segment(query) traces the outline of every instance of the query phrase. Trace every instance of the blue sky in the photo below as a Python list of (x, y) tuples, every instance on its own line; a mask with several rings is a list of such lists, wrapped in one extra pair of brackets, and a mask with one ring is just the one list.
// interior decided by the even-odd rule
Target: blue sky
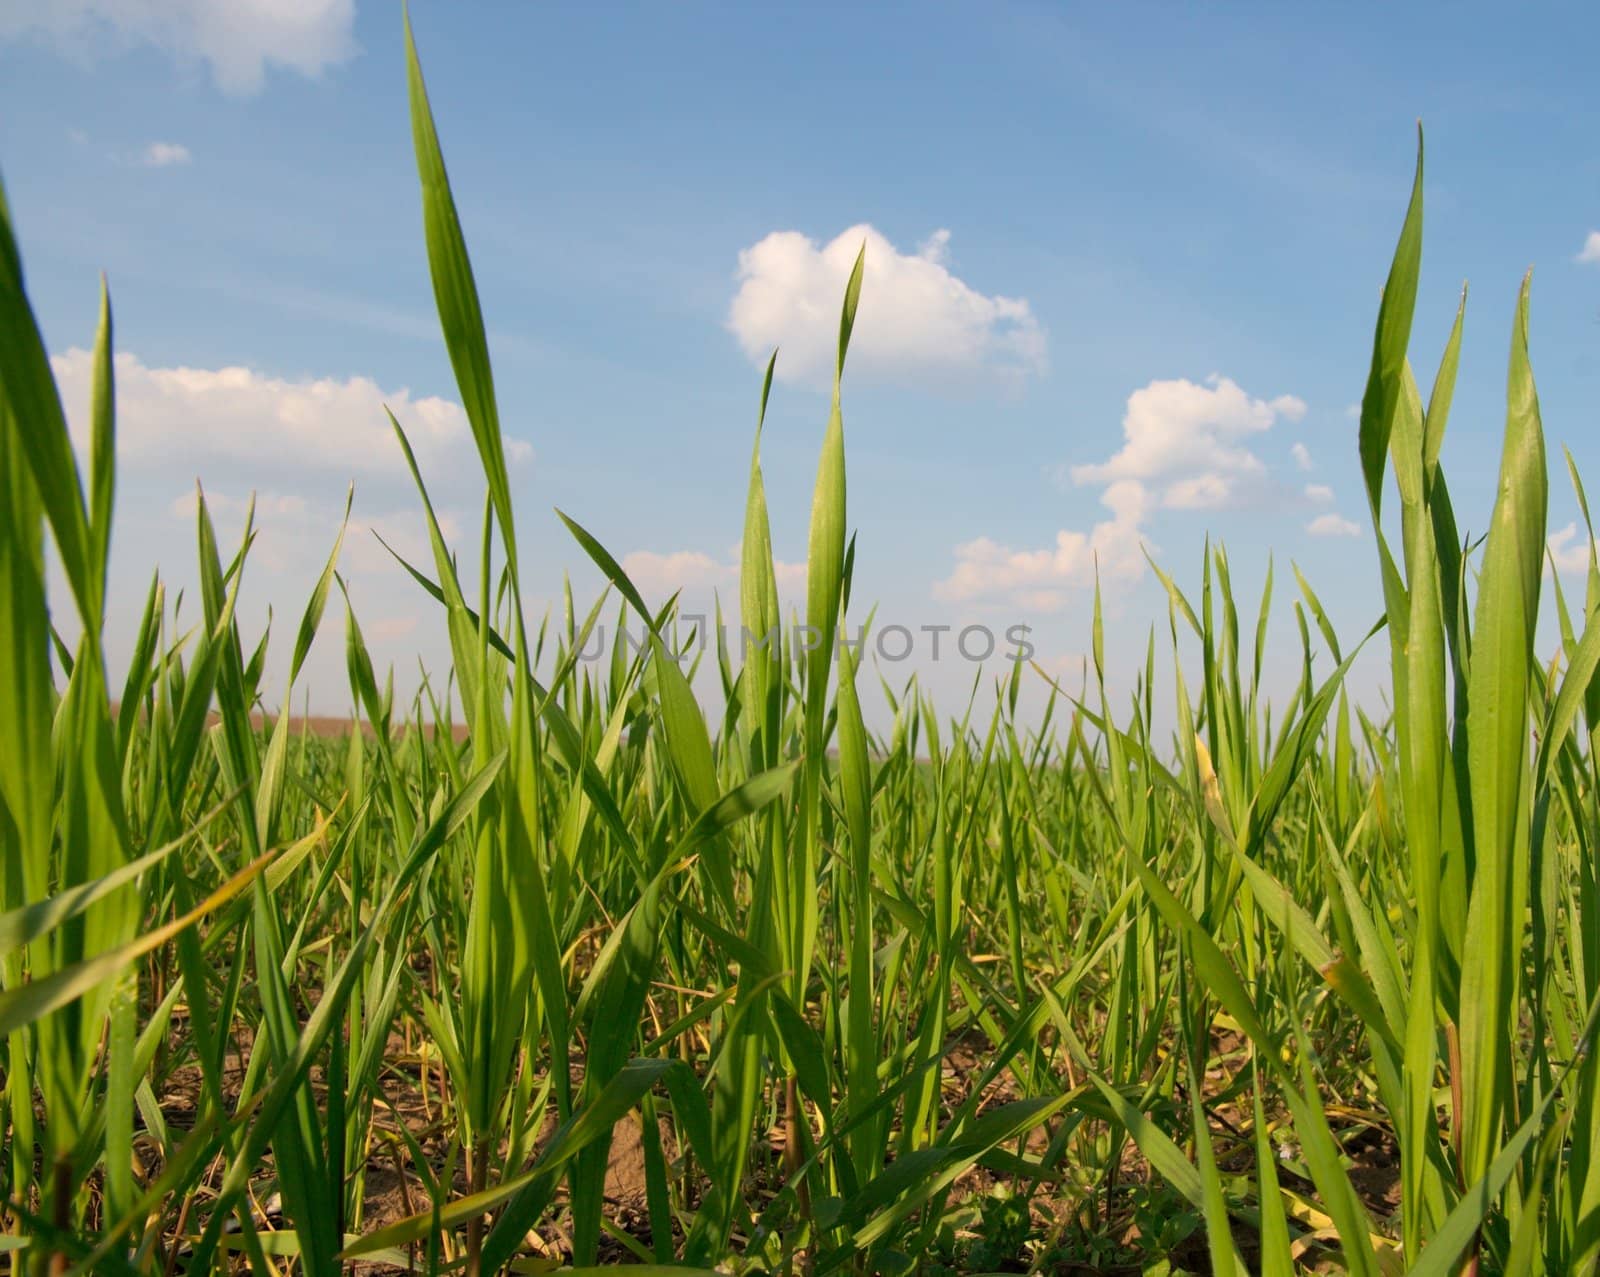
[[(798, 600), (811, 484), (827, 408), (824, 361), (849, 256), (866, 239), (869, 269), (844, 394), (852, 525), (860, 534), (856, 595), (905, 625), (1028, 622), (1045, 664), (1072, 671), (1089, 644), (1088, 579), (1099, 554), (1115, 683), (1127, 686), (1167, 613), (1141, 544), (1191, 589), (1207, 533), (1226, 542), (1251, 616), (1269, 550), (1278, 565), (1274, 674), (1297, 672), (1290, 561), (1317, 586), (1341, 630), (1364, 630), (1381, 609), (1350, 408), (1362, 394), (1377, 298), (1408, 191), (1418, 117), (1428, 136), (1427, 235), (1412, 362), (1429, 383), (1464, 280), (1471, 283), (1462, 369), (1445, 455), (1462, 524), (1482, 529), (1493, 494), (1511, 313), (1521, 273), (1533, 266), (1533, 357), (1553, 459), (1551, 532), (1575, 518), (1558, 445), (1600, 476), (1593, 412), (1600, 393), (1600, 98), (1591, 72), (1600, 16), (1591, 6), (1458, 7), (1097, 5), (624, 6), (417, 3), (412, 16), (490, 330), (532, 595), (550, 600), (571, 567), (581, 600), (598, 586), (550, 509), (569, 510), (635, 570), (647, 595), (731, 599), (749, 450), (764, 352), (782, 345), (764, 452), (777, 555)], [(29, 4), (0, 0), (0, 166), (20, 229), (32, 297), (73, 415), (81, 413), (99, 270), (108, 273), (116, 314), (123, 443), (113, 628), (126, 628), (157, 562), (174, 587), (192, 579), (192, 484), (199, 476), (227, 528), (255, 490), (263, 532), (249, 582), (257, 625), (272, 602), (286, 631), (319, 569), (353, 478), (358, 526), (345, 554), (351, 592), (380, 664), (445, 666), (444, 626), (370, 536), (423, 554), (417, 503), (383, 431), (384, 401), (406, 420), (465, 554), (473, 542), (481, 490), (432, 309), (409, 140), (398, 7), (361, 0)], [(342, 644), (324, 638), (308, 675), (314, 703), (346, 707)], [(975, 670), (945, 659), (924, 675), (954, 710)]]

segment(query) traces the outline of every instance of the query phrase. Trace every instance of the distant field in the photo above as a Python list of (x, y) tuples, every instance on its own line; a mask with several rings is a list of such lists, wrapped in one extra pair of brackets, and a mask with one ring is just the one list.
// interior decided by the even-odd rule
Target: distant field
[[(345, 739), (356, 729), (369, 737), (373, 731), (372, 725), (365, 719), (346, 716), (290, 714), (287, 730), (290, 736), (309, 735), (327, 740)], [(277, 715), (258, 709), (251, 712), (249, 722), (253, 732), (270, 734), (270, 729), (277, 727)], [(456, 744), (463, 744), (468, 740), (469, 734), (466, 724), (456, 723), (451, 729)], [(215, 710), (207, 712), (206, 728), (215, 728), (223, 722), (222, 715)], [(431, 736), (434, 732), (434, 723), (425, 720), (420, 726), (421, 730)], [(109, 707), (113, 717), (120, 717), (121, 703), (113, 700)]]

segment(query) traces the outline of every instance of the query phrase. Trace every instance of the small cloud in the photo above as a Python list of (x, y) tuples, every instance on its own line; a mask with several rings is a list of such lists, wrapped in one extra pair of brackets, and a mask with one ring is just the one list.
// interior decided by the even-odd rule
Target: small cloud
[(1311, 501), (1318, 504), (1331, 504), (1334, 500), (1334, 492), (1330, 486), (1322, 484), (1307, 484), (1304, 490), (1305, 496)]
[(986, 295), (953, 274), (949, 267), (950, 231), (937, 229), (914, 253), (902, 253), (872, 225), (858, 223), (822, 244), (797, 231), (774, 231), (739, 253), (738, 286), (726, 323), (751, 361), (763, 364), (775, 347), (780, 349), (775, 375), (781, 380), (826, 385), (835, 369), (840, 306), (852, 266), (864, 243), (866, 252), (861, 297), (850, 349), (851, 367), (876, 375), (916, 382), (935, 376), (987, 373), (1021, 378), (1045, 370), (1046, 336), (1025, 299)]
[[(664, 597), (681, 590), (718, 590), (728, 593), (737, 591), (739, 577), (738, 546), (729, 551), (729, 561), (721, 560), (703, 552), (684, 550), (662, 553), (646, 550), (631, 551), (622, 558), (621, 565), (630, 579), (644, 594)], [(774, 573), (780, 589), (804, 589), (806, 564), (774, 560)]]
[(1589, 264), (1600, 264), (1600, 231), (1591, 231), (1588, 235), (1582, 248), (1575, 259), (1580, 263)]
[(207, 63), (218, 88), (229, 94), (251, 94), (261, 89), (267, 66), (287, 68), (311, 78), (357, 53), (354, 36), (355, 0), (140, 0), (55, 0), (48, 4), (29, 4), (0, 1), (0, 41), (27, 37), (42, 40), (66, 55), (82, 59), (112, 56), (141, 45), (156, 46), (182, 63)]
[(1585, 572), (1590, 563), (1591, 545), (1587, 537), (1580, 538), (1575, 522), (1569, 522), (1565, 527), (1549, 536), (1547, 544), (1550, 558), (1558, 572), (1569, 574)]
[(1162, 495), (1162, 505), (1171, 509), (1195, 510), (1222, 509), (1228, 505), (1234, 489), (1233, 481), (1217, 473), (1208, 473), (1190, 478), (1179, 480), (1168, 485)]
[(946, 601), (1001, 601), (1042, 613), (1065, 607), (1072, 592), (1102, 582), (1135, 581), (1145, 571), (1146, 523), (1156, 510), (1206, 511), (1236, 508), (1261, 491), (1268, 467), (1246, 444), (1281, 420), (1300, 421), (1308, 410), (1303, 399), (1287, 394), (1267, 399), (1252, 397), (1230, 379), (1213, 373), (1203, 384), (1184, 379), (1154, 380), (1129, 395), (1122, 423), (1123, 447), (1103, 463), (1045, 467), (1044, 474), (1056, 487), (1099, 485), (1101, 502), (1113, 513), (1087, 530), (1060, 529), (1052, 546), (1019, 549), (982, 537), (956, 546), (954, 571), (934, 586), (934, 597)]
[(1060, 529), (1053, 545), (1034, 549), (1017, 549), (984, 536), (956, 546), (952, 575), (934, 585), (934, 598), (949, 602), (998, 601), (1040, 612), (1060, 611), (1071, 591), (1092, 587), (1098, 575), (1102, 581), (1133, 580), (1141, 575), (1144, 567), (1142, 525), (1151, 505), (1146, 488), (1135, 480), (1120, 480), (1109, 485), (1100, 499), (1113, 516), (1095, 524), (1089, 532)]
[(1294, 395), (1281, 395), (1269, 400), (1252, 397), (1229, 378), (1213, 374), (1202, 385), (1185, 379), (1155, 380), (1129, 396), (1122, 424), (1124, 446), (1106, 462), (1073, 466), (1070, 472), (1074, 484), (1109, 483), (1119, 480), (1168, 480), (1159, 504), (1178, 509), (1217, 509), (1233, 503), (1245, 481), (1257, 480), (1266, 473), (1265, 463), (1245, 444), (1251, 437), (1268, 431), (1279, 419), (1298, 421), (1306, 414), (1306, 403)]
[(186, 146), (177, 143), (157, 141), (148, 145), (142, 153), (141, 160), (146, 166), (159, 168), (186, 165), (192, 163), (192, 154)]
[(1352, 420), (1359, 420), (1360, 416), (1361, 408), (1359, 403), (1352, 403), (1346, 407), (1345, 414), (1346, 418)]
[(1334, 512), (1330, 512), (1316, 517), (1306, 525), (1306, 529), (1312, 536), (1329, 537), (1356, 537), (1360, 535), (1360, 528), (1358, 524)]
[(621, 566), (636, 586), (647, 593), (669, 594), (678, 590), (692, 588), (730, 588), (737, 580), (737, 566), (721, 562), (700, 551), (674, 551), (666, 553), (641, 550), (630, 552), (623, 557)]
[(1297, 442), (1291, 446), (1291, 454), (1296, 464), (1301, 471), (1309, 471), (1313, 469), (1313, 463), (1309, 451), (1303, 443)]
[(75, 127), (67, 129), (67, 137), (75, 146), (83, 146), (87, 144), (89, 139), (87, 133), (83, 130)]

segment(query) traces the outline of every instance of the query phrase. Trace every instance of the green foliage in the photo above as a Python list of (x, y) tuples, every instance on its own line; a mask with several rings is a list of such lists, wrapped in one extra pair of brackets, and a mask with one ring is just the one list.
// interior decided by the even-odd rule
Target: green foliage
[[(344, 600), (352, 720), (342, 736), (298, 731), (286, 710), (339, 578), (342, 526), (296, 630), (277, 706), (260, 693), (274, 649), (237, 620), (254, 523), (228, 554), (198, 499), (199, 617), (153, 580), (121, 693), (107, 683), (102, 634), (116, 474), (111, 309), (103, 293), (84, 478), (27, 296), (10, 211), (0, 198), (0, 996), (3, 1237), (17, 1271), (334, 1273), (351, 1261), (433, 1272), (532, 1272), (636, 1259), (647, 1272), (1052, 1271), (1592, 1272), (1600, 1252), (1600, 1063), (1590, 1046), (1600, 999), (1600, 565), (1576, 614), (1552, 578), (1561, 650), (1545, 665), (1534, 651), (1545, 588), (1547, 464), (1529, 351), (1527, 284), (1514, 313), (1501, 479), (1481, 544), (1461, 537), (1442, 464), (1465, 301), (1424, 404), (1408, 359), (1422, 253), (1422, 156), (1379, 313), (1359, 435), (1385, 615), (1357, 644), (1343, 643), (1297, 568), (1302, 681), (1275, 713), (1260, 684), (1273, 577), (1244, 636), (1227, 554), (1204, 548), (1197, 606), (1167, 571), (1173, 738), (1157, 739), (1155, 635), (1128, 706), (1112, 705), (1097, 597), (1091, 682), (1077, 695), (1052, 685), (1041, 723), (1017, 715), (1020, 666), (996, 682), (992, 710), (943, 721), (914, 680), (893, 688), (834, 638), (871, 623), (852, 603), (842, 386), (865, 260), (850, 275), (811, 512), (805, 644), (783, 633), (759, 443), (775, 365), (765, 370), (746, 494), (738, 617), (752, 647), (713, 650), (724, 703), (707, 711), (674, 599), (653, 610), (596, 533), (560, 516), (609, 587), (580, 624), (573, 605), (529, 628), (486, 328), (410, 29), (406, 67), (426, 251), (446, 347), (484, 471), (484, 518), (474, 555), (448, 545), (403, 431), (432, 564), (402, 563), (449, 633), (451, 671), (399, 704)], [(1375, 721), (1347, 699), (1344, 674), (1381, 627), (1390, 640), (1389, 712)], [(649, 639), (600, 666), (578, 659), (612, 597)], [(81, 635), (69, 649), (53, 627), (45, 564), (59, 561)], [(632, 1147), (634, 1181), (612, 1183)]]

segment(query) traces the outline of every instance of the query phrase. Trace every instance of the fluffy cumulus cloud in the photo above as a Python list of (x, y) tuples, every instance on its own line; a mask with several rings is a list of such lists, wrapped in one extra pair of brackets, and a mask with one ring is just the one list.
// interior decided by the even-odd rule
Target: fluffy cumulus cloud
[(1134, 580), (1143, 570), (1141, 527), (1150, 507), (1146, 487), (1135, 480), (1120, 480), (1107, 486), (1100, 499), (1111, 515), (1095, 524), (1089, 532), (1058, 530), (1053, 545), (1036, 549), (1017, 549), (983, 537), (956, 546), (952, 575), (934, 585), (935, 598), (958, 603), (1002, 599), (1033, 611), (1050, 612), (1061, 609), (1072, 591), (1092, 586), (1097, 574), (1102, 581)]
[[(457, 403), (433, 396), (413, 397), (405, 387), (387, 391), (365, 377), (288, 380), (238, 366), (215, 369), (147, 366), (133, 353), (121, 353), (115, 359), (119, 460), (136, 469), (179, 470), (209, 481), (247, 474), (250, 487), (271, 483), (287, 488), (319, 479), (410, 483), (404, 459), (384, 410), (386, 405), (403, 425), (426, 479), (446, 482), (476, 472), (477, 458), (465, 412)], [(92, 368), (91, 352), (73, 348), (51, 360), (79, 447), (86, 439)], [(513, 465), (529, 461), (533, 450), (523, 441), (507, 440), (507, 456)]]
[(247, 94), (259, 91), (269, 65), (314, 76), (352, 56), (356, 50), (353, 34), (355, 0), (47, 0), (0, 0), (0, 38), (29, 37), (42, 39), (76, 57), (94, 57), (142, 45), (155, 46), (182, 60), (206, 63), (218, 87), (228, 93)]
[(1297, 442), (1291, 446), (1291, 454), (1298, 468), (1302, 471), (1310, 471), (1314, 467), (1309, 451), (1303, 443)]
[[(647, 596), (662, 598), (678, 591), (721, 591), (724, 595), (737, 592), (739, 576), (738, 547), (733, 547), (726, 561), (699, 551), (674, 551), (665, 553), (643, 550), (630, 551), (622, 560), (622, 567), (636, 586)], [(776, 560), (773, 568), (781, 591), (804, 589), (806, 564)]]
[(1307, 523), (1306, 529), (1312, 536), (1327, 537), (1356, 537), (1360, 535), (1360, 528), (1358, 524), (1334, 512), (1330, 512), (1315, 517)]
[(1213, 374), (1201, 384), (1184, 379), (1153, 381), (1129, 395), (1122, 423), (1123, 446), (1105, 461), (1047, 470), (1060, 486), (1100, 488), (1100, 502), (1112, 513), (1085, 530), (1059, 529), (1052, 545), (1020, 549), (983, 537), (957, 546), (952, 574), (934, 585), (935, 597), (952, 602), (1001, 602), (1038, 611), (1054, 611), (1065, 604), (1070, 592), (1092, 585), (1097, 575), (1102, 583), (1132, 582), (1144, 572), (1148, 520), (1157, 510), (1212, 511), (1237, 505), (1265, 485), (1267, 466), (1248, 445), (1281, 420), (1299, 421), (1307, 411), (1304, 402), (1291, 394), (1264, 400), (1250, 395), (1230, 379)]
[[(441, 614), (385, 547), (431, 572), (432, 554), (417, 493), (383, 407), (390, 406), (407, 431), (448, 544), (461, 549), (469, 589), (475, 569), (474, 536), (481, 513), (482, 475), (468, 421), (459, 404), (354, 376), (288, 379), (245, 367), (156, 367), (126, 351), (114, 365), (119, 470), (110, 609), (114, 636), (134, 634), (152, 566), (159, 563), (170, 601), (180, 592), (195, 599), (193, 532), (200, 486), (225, 557), (238, 547), (253, 501), (253, 533), (240, 604), (248, 633), (261, 633), (270, 612), (297, 619), (337, 537), (351, 482), (356, 490), (338, 567), (380, 674), (393, 663), (402, 687), (415, 684), (418, 657), (432, 670), (448, 660)], [(336, 594), (323, 625), (334, 641), (319, 640), (302, 683), (316, 706), (342, 713), (348, 693), (341, 642), (343, 605)], [(86, 452), (93, 357), (74, 348), (51, 359), (75, 444)], [(525, 476), (532, 449), (521, 441), (506, 440), (514, 480)], [(282, 677), (291, 640), (279, 626), (268, 679)], [(115, 647), (107, 656), (114, 667), (129, 654)]]
[(1295, 396), (1285, 394), (1269, 400), (1252, 397), (1229, 378), (1213, 375), (1202, 384), (1183, 379), (1153, 381), (1129, 397), (1122, 425), (1124, 446), (1106, 462), (1074, 466), (1070, 474), (1076, 484), (1104, 483), (1127, 479), (1160, 485), (1162, 505), (1178, 509), (1218, 508), (1232, 503), (1243, 484), (1264, 475), (1266, 467), (1246, 443), (1267, 431), (1279, 420), (1299, 421), (1307, 406)]
[(778, 347), (778, 378), (815, 384), (830, 380), (836, 360), (839, 316), (844, 292), (857, 252), (865, 245), (866, 255), (860, 303), (850, 347), (850, 368), (873, 375), (906, 378), (993, 373), (1019, 378), (1045, 369), (1047, 340), (1027, 300), (982, 293), (951, 272), (948, 259), (949, 231), (939, 230), (914, 253), (902, 253), (873, 226), (862, 224), (847, 229), (824, 245), (796, 231), (774, 231), (739, 254), (738, 285), (727, 324), (750, 359), (763, 362)]
[[(187, 584), (199, 480), (220, 542), (229, 552), (238, 542), (252, 498), (256, 533), (248, 559), (248, 605), (269, 605), (280, 614), (297, 616), (334, 543), (344, 511), (347, 484), (356, 484), (354, 506), (339, 567), (380, 670), (390, 662), (414, 670), (418, 641), (411, 633), (435, 612), (381, 542), (415, 564), (429, 565), (432, 556), (413, 483), (383, 408), (388, 404), (405, 429), (434, 498), (446, 540), (459, 545), (483, 486), (469, 425), (460, 406), (442, 398), (413, 396), (404, 388), (386, 390), (364, 377), (284, 379), (246, 368), (151, 367), (129, 352), (116, 358), (120, 550), (138, 570), (113, 586), (113, 607), (125, 587), (142, 596), (149, 564), (159, 560), (174, 585)], [(86, 450), (92, 356), (75, 348), (51, 359), (76, 444)], [(338, 645), (322, 644), (311, 682), (321, 703), (339, 706), (343, 683)], [(512, 464), (532, 456), (528, 444), (506, 441)]]
[(186, 165), (192, 163), (192, 154), (184, 144), (158, 141), (150, 143), (142, 153), (141, 159), (146, 166), (159, 168)]
[(1341, 515), (1335, 507), (1336, 497), (1332, 486), (1319, 483), (1309, 483), (1303, 488), (1304, 500), (1315, 506), (1327, 507), (1324, 512), (1311, 518), (1305, 525), (1306, 532), (1315, 537), (1359, 537), (1361, 530), (1359, 524)]
[(1582, 248), (1577, 256), (1577, 260), (1581, 263), (1590, 264), (1600, 264), (1600, 231), (1591, 231), (1587, 236)]

